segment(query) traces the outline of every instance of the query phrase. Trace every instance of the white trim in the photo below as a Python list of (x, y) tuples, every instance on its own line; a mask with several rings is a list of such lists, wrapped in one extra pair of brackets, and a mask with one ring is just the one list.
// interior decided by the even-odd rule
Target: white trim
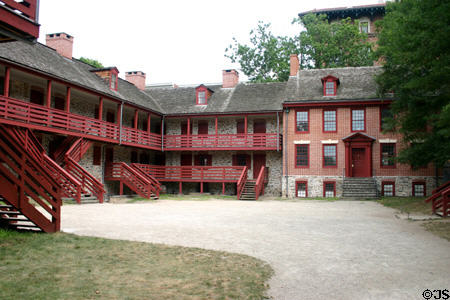
[(310, 141), (308, 140), (298, 140), (293, 142), (295, 143), (293, 144), (310, 144)]
[(380, 138), (379, 143), (397, 143), (397, 139), (381, 139)]
[(328, 139), (330, 140), (322, 140), (321, 143), (324, 144), (338, 144), (338, 140), (334, 140)]

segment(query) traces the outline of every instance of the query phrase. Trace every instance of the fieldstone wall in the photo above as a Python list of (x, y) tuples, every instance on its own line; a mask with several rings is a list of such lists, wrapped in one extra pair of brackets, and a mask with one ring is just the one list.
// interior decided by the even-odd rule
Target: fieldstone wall
[(385, 176), (379, 177), (375, 177), (377, 184), (378, 191), (379, 191), (381, 195), (382, 187), (382, 182), (385, 181), (395, 182), (395, 196), (412, 196), (412, 188), (413, 182), (426, 182), (426, 193), (428, 196), (431, 195), (432, 190), (436, 188), (436, 181), (435, 177), (429, 176)]
[[(323, 197), (323, 182), (328, 181), (332, 181), (336, 182), (336, 197), (342, 197), (343, 176), (314, 176), (310, 175), (306, 176), (302, 176), (288, 176), (288, 184), (287, 182), (288, 190), (288, 198), (296, 198), (296, 181), (306, 181), (307, 183), (308, 197)], [(281, 182), (282, 192), (282, 196), (286, 198), (286, 176), (283, 176)]]

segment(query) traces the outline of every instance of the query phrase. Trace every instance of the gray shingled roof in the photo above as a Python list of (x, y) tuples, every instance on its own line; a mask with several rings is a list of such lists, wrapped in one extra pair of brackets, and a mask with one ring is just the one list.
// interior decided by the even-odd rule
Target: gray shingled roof
[(38, 71), (46, 73), (50, 75), (96, 91), (100, 93), (112, 96), (144, 107), (157, 112), (163, 112), (162, 108), (150, 97), (146, 95), (132, 84), (122, 79), (119, 79), (118, 91), (111, 90), (106, 82), (94, 73), (90, 72), (94, 68), (76, 59), (68, 59), (60, 55), (54, 50), (44, 45), (37, 43), (32, 44), (18, 41), (16, 42), (0, 43), (0, 59), (4, 59)]
[[(382, 71), (382, 67), (349, 67), (347, 68), (334, 68), (326, 69), (300, 70), (297, 76), (291, 76), (288, 81), (286, 89), (286, 98), (285, 102), (324, 101), (351, 100), (380, 99), (377, 95), (377, 85), (374, 77)], [(339, 78), (340, 83), (338, 86), (336, 96), (323, 96), (323, 87), (321, 79), (329, 75)]]
[(240, 83), (234, 88), (223, 88), (219, 85), (212, 85), (206, 86), (214, 92), (208, 100), (208, 105), (196, 105), (196, 100), (195, 87), (163, 88), (147, 88), (146, 93), (156, 99), (164, 110), (169, 114), (225, 113), (240, 112), (279, 111), (282, 109), (282, 103), (285, 97), (285, 91), (286, 83)]

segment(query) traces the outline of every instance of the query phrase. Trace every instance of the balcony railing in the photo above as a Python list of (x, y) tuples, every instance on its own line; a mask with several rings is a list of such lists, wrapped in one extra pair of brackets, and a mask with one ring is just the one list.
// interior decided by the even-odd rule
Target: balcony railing
[(254, 133), (252, 134), (229, 134), (207, 135), (168, 135), (164, 136), (164, 150), (174, 150), (178, 151), (183, 150), (281, 150), (282, 140), (282, 136), (275, 133)]
[(159, 166), (143, 164), (134, 164), (132, 165), (139, 168), (144, 172), (151, 175), (160, 181), (189, 182), (238, 182), (244, 168), (243, 166)]
[(39, 26), (37, 18), (38, 14), (38, 0), (25, 0), (21, 1), (11, 0), (0, 0), (0, 21), (5, 23), (12, 27), (11, 33), (15, 38), (15, 36), (22, 37), (26, 39), (37, 39), (39, 35)]
[[(119, 125), (112, 123), (71, 113), (56, 109), (3, 96), (0, 96), (0, 123), (4, 123), (19, 126), (58, 133), (74, 135), (91, 139), (117, 143), (121, 142), (127, 145), (145, 148), (161, 149), (161, 136), (156, 134), (131, 128), (124, 127), (120, 130)], [(119, 138), (121, 132), (122, 139)]]

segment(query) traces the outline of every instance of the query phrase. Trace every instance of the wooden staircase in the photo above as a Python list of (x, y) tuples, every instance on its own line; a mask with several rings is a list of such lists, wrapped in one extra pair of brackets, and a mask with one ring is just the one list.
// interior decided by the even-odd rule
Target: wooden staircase
[(427, 203), (430, 202), (432, 203), (432, 210), (433, 214), (440, 215), (438, 216), (445, 217), (450, 216), (450, 181), (448, 181), (440, 186), (434, 190), (433, 191), (431, 196), (425, 200)]
[(343, 184), (343, 198), (362, 199), (360, 200), (367, 199), (373, 199), (379, 197), (377, 189), (377, 185), (375, 179), (371, 177), (345, 177)]
[[(61, 202), (60, 185), (55, 178), (55, 173), (46, 168), (44, 150), (30, 130), (6, 125), (0, 125), (0, 214), (0, 224), (5, 227), (22, 229), (41, 230), (45, 232), (55, 232), (60, 230), (60, 212)], [(62, 177), (64, 173), (58, 171), (57, 175)], [(67, 177), (62, 181), (68, 181)]]
[(244, 185), (244, 187), (239, 199), (240, 200), (245, 200), (252, 201), (256, 200), (256, 194), (255, 190), (256, 180), (247, 180)]

